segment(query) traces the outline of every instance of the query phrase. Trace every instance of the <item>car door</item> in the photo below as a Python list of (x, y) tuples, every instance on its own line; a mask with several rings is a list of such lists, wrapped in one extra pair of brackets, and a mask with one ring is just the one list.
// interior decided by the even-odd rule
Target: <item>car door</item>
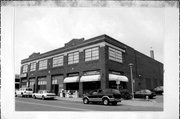
[(102, 97), (104, 96), (104, 91), (102, 90), (98, 90), (97, 95), (97, 101), (102, 101)]
[(93, 91), (91, 95), (89, 96), (90, 100), (90, 101), (94, 101), (94, 102), (98, 101), (98, 92), (97, 91)]
[(42, 91), (38, 91), (38, 93), (36, 93), (36, 97), (39, 98), (41, 98), (41, 95)]

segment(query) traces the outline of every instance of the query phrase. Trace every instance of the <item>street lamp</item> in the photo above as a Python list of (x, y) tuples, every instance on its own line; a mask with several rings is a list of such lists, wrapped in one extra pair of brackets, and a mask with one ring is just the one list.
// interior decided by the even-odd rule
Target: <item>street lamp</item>
[(132, 71), (133, 63), (129, 63), (130, 68), (131, 80), (132, 92), (132, 98), (134, 101), (134, 95), (133, 82), (134, 82), (133, 79), (133, 75)]

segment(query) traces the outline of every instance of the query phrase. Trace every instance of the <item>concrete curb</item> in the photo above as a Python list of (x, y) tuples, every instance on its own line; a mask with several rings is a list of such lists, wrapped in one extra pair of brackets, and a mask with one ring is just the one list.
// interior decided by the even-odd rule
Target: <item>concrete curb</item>
[[(161, 108), (162, 107), (163, 109), (163, 103), (159, 103), (153, 100), (138, 99), (133, 99), (135, 100), (123, 100), (119, 103), (126, 105), (135, 106), (142, 106), (147, 107), (145, 106), (150, 107), (160, 107)], [(83, 103), (82, 98), (68, 98), (56, 97), (58, 98), (54, 98), (60, 101), (72, 102), (76, 102)]]
[(63, 97), (65, 98), (58, 97), (54, 98), (60, 101), (64, 101), (73, 102), (82, 102), (82, 99), (80, 98), (67, 98)]

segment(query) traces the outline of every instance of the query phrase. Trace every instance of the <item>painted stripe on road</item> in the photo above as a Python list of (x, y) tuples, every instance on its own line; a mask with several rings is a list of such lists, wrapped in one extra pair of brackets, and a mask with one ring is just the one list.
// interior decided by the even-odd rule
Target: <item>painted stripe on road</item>
[(33, 103), (22, 101), (15, 101), (19, 103), (30, 104), (38, 105), (51, 107), (60, 108), (69, 109), (74, 110), (87, 111), (92, 111), (90, 110), (78, 108), (67, 107), (63, 106), (59, 106), (49, 105), (45, 104)]

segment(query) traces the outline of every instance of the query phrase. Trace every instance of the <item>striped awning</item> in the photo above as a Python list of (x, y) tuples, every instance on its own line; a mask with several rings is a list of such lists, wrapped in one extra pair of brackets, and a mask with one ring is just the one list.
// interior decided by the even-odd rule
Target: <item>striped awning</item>
[(64, 79), (64, 83), (70, 83), (79, 82), (79, 76), (75, 76), (73, 77), (67, 77)]
[(100, 81), (100, 75), (90, 75), (86, 76), (82, 76), (80, 80), (80, 82), (89, 82), (96, 81)]
[(109, 74), (109, 81), (117, 81), (128, 82), (128, 78), (126, 76), (113, 74)]

